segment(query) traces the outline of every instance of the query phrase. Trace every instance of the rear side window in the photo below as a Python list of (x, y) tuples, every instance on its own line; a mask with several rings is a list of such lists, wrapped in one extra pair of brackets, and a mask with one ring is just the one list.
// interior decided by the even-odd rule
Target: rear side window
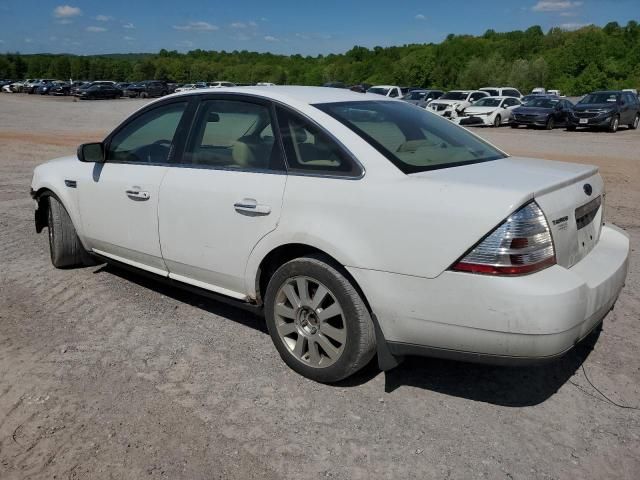
[[(121, 162), (144, 163), (167, 163), (170, 151), (177, 129), (188, 102), (178, 102), (155, 108), (140, 115), (127, 124), (112, 137), (107, 153), (107, 160)], [(105, 86), (100, 86), (95, 88), (109, 89)]]
[(242, 170), (284, 170), (284, 164), (279, 144), (274, 139), (270, 110), (267, 106), (250, 102), (231, 100), (206, 100), (201, 102), (183, 162), (188, 164), (222, 168), (230, 168)]
[(322, 129), (300, 115), (280, 107), (276, 107), (278, 121), (283, 142), (289, 171), (293, 172), (324, 175), (351, 177), (359, 177), (362, 173), (360, 166)]

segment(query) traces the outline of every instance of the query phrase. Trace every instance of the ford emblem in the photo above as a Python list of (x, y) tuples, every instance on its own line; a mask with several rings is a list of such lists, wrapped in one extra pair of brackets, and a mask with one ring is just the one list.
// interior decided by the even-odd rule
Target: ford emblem
[(591, 196), (593, 191), (592, 187), (589, 183), (585, 183), (587, 184), (584, 184), (583, 189), (586, 195)]

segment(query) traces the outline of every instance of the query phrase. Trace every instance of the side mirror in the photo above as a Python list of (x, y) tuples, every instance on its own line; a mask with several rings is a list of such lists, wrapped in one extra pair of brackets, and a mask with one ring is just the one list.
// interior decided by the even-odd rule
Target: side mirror
[(77, 151), (77, 155), (78, 159), (82, 162), (93, 163), (104, 163), (104, 146), (102, 142), (96, 142), (94, 143), (90, 143), (82, 144), (78, 147)]

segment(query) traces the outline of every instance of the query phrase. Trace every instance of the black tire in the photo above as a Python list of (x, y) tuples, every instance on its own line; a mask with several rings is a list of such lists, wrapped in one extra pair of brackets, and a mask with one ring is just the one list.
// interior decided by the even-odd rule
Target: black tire
[[(310, 255), (292, 260), (279, 267), (270, 279), (265, 296), (265, 316), (268, 329), (275, 346), (284, 362), (292, 369), (301, 375), (318, 382), (325, 383), (337, 382), (353, 374), (368, 364), (375, 354), (376, 346), (374, 327), (370, 314), (362, 298), (340, 267), (321, 255)], [(280, 336), (277, 330), (275, 310), (278, 294), (283, 286), (293, 278), (302, 276), (321, 283), (330, 291), (342, 309), (346, 338), (342, 352), (333, 363), (325, 367), (313, 366), (296, 357), (290, 348)], [(319, 324), (318, 331), (322, 330), (322, 324)]]
[(568, 125), (566, 128), (567, 131), (572, 131), (570, 132), (576, 131), (576, 126), (572, 125)]
[(640, 124), (640, 113), (638, 114), (636, 114), (632, 123), (628, 125), (628, 128), (632, 130), (633, 130), (637, 129)]
[(497, 128), (501, 126), (501, 124), (502, 120), (500, 115), (496, 115), (496, 116), (493, 123), (493, 127)]
[(515, 129), (519, 128), (519, 124), (512, 123), (511, 122), (510, 127)]
[(546, 130), (553, 130), (555, 126), (555, 121), (553, 117), (551, 115), (547, 120), (545, 127)]
[(146, 99), (148, 96), (149, 95), (145, 92), (141, 92), (139, 96), (140, 96), (140, 98)]
[(84, 249), (78, 237), (68, 212), (56, 197), (50, 196), (48, 199), (48, 232), (51, 262), (57, 268), (65, 268), (84, 265), (92, 263), (91, 258)]
[(615, 133), (618, 131), (619, 125), (619, 117), (620, 116), (616, 115), (611, 119), (610, 125), (609, 123), (608, 131), (611, 133)]

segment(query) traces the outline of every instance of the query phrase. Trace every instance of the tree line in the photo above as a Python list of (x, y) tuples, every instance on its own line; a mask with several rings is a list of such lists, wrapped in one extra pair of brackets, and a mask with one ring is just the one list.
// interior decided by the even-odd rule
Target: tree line
[(194, 50), (185, 53), (163, 50), (156, 54), (123, 54), (87, 56), (46, 54), (21, 55), (17, 53), (0, 54), (0, 78), (49, 78), (95, 80), (136, 81), (149, 79), (170, 80), (183, 83), (201, 81), (226, 80), (239, 83), (272, 82), (278, 84), (320, 85), (326, 82), (339, 81), (349, 84), (397, 84), (405, 86), (434, 87), (445, 89), (509, 85), (527, 91), (536, 86), (559, 89), (571, 95), (578, 95), (597, 89), (640, 88), (640, 27), (637, 21), (629, 21), (625, 27), (613, 22), (603, 27), (592, 25), (572, 31), (554, 28), (545, 33), (539, 26), (533, 26), (524, 31), (498, 32), (489, 29), (482, 36), (450, 35), (440, 43), (367, 48), (359, 45), (342, 54), (307, 56), (236, 51)]

